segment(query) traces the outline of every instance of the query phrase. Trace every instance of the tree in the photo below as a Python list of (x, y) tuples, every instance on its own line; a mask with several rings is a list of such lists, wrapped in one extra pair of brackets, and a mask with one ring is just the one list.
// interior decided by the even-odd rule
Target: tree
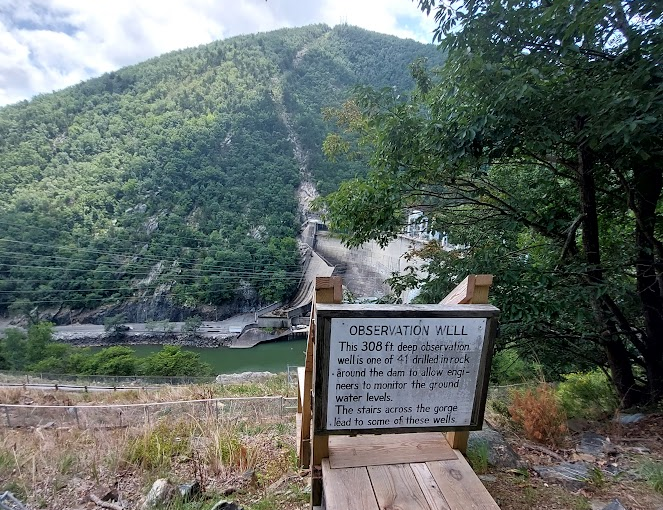
[(206, 376), (212, 374), (212, 370), (210, 365), (201, 361), (200, 356), (196, 353), (189, 351), (182, 350), (180, 346), (169, 346), (165, 346), (159, 351), (149, 356), (142, 361), (140, 367), (141, 374), (152, 376)]
[(53, 329), (54, 325), (52, 323), (43, 321), (32, 325), (28, 330), (27, 339), (27, 347), (26, 351), (27, 355), (27, 361), (33, 363), (41, 360), (47, 352), (47, 348), (52, 341)]
[(25, 317), (31, 325), (39, 321), (38, 313), (38, 309), (29, 299), (23, 298), (19, 298), (12, 303), (7, 309), (8, 313), (12, 316)]
[(181, 329), (182, 333), (183, 333), (187, 336), (195, 336), (198, 331), (202, 325), (202, 320), (200, 316), (196, 315), (187, 318), (184, 323)]
[(123, 313), (118, 315), (105, 317), (104, 320), (104, 331), (111, 334), (115, 336), (120, 336), (130, 329), (130, 327), (126, 325), (127, 319)]
[(23, 370), (27, 362), (27, 335), (22, 331), (16, 328), (10, 328), (4, 331), (5, 337), (3, 343), (4, 353), (11, 370)]
[(352, 245), (373, 238), (385, 243), (401, 229), (404, 208), (415, 207), (426, 210), (437, 229), (451, 232), (452, 241), (466, 247), (451, 255), (429, 249), (432, 276), (428, 291), (430, 299), (446, 287), (439, 277), (455, 278), (469, 268), (497, 274), (496, 294), (510, 340), (551, 338), (593, 361), (606, 363), (625, 405), (663, 398), (663, 252), (660, 201), (663, 178), (663, 70), (663, 17), (659, 1), (623, 2), (616, 0), (508, 0), (466, 0), (450, 4), (419, 0), (420, 9), (434, 12), (439, 25), (436, 36), (449, 57), (439, 74), (415, 72), (419, 89), (406, 101), (391, 94), (363, 91), (357, 95), (374, 148), (370, 178), (347, 183), (326, 201), (330, 216)]

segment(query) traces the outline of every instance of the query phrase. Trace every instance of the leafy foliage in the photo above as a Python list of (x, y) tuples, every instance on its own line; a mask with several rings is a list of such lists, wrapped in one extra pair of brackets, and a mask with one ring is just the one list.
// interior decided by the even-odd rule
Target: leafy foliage
[[(451, 253), (432, 246), (422, 251), (430, 261), (422, 299), (434, 303), (470, 272), (496, 274), (493, 299), (503, 312), (503, 341), (525, 354), (532, 351), (552, 376), (601, 364), (610, 368), (612, 381), (626, 406), (663, 396), (663, 318), (661, 221), (663, 85), (660, 62), (663, 55), (662, 14), (659, 2), (485, 0), (448, 3), (420, 0), (421, 9), (437, 12), (438, 36), (449, 57), (443, 67), (429, 72), (420, 64), (413, 68), (418, 88), (407, 97), (388, 91), (361, 90), (354, 99), (364, 117), (357, 132), (363, 141), (372, 145), (370, 175), (347, 183), (324, 201), (335, 228), (354, 246), (372, 238), (384, 244), (401, 231), (408, 207), (425, 211), (436, 230), (449, 232), (449, 240), (459, 248)], [(352, 153), (352, 136), (342, 136), (335, 146)], [(417, 284), (414, 274), (401, 278), (402, 285)]]
[(557, 387), (557, 395), (568, 417), (572, 418), (595, 419), (605, 418), (615, 412), (619, 403), (616, 397), (610, 380), (603, 371), (596, 369), (590, 372), (565, 374)]
[(31, 326), (26, 334), (17, 329), (9, 329), (5, 331), (4, 338), (0, 338), (0, 361), (4, 370), (12, 370), (62, 374), (130, 376), (134, 375), (157, 376), (201, 376), (212, 375), (213, 371), (210, 365), (201, 361), (199, 354), (184, 350), (177, 346), (166, 345), (160, 350), (144, 358), (139, 358), (131, 347), (123, 346), (111, 346), (94, 353), (87, 348), (80, 348), (52, 341), (52, 323), (41, 322)]
[(496, 352), (492, 360), (490, 376), (491, 382), (498, 385), (515, 384), (533, 379), (535, 375), (534, 365), (519, 354), (518, 350), (512, 347)]
[(76, 309), (93, 308), (102, 304), (167, 295), (181, 306), (282, 300), (294, 291), (301, 274), (296, 236), (299, 223), (296, 194), (301, 178), (298, 159), (293, 156), (292, 132), (298, 140), (300, 156), (307, 161), (304, 173), (310, 173), (321, 189), (332, 190), (343, 176), (364, 173), (364, 167), (324, 162), (319, 149), (328, 126), (320, 114), (322, 108), (342, 101), (356, 83), (407, 90), (413, 84), (405, 66), (419, 55), (436, 55), (435, 48), (346, 26), (314, 26), (239, 37), (172, 53), (92, 79), (71, 88), (0, 109), (0, 312), (11, 309), (18, 313), (64, 305)]

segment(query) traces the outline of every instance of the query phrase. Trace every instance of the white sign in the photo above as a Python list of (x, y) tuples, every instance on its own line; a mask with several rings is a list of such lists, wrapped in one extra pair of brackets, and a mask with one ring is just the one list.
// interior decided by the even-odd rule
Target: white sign
[(476, 392), (486, 327), (488, 318), (331, 318), (327, 414), (327, 430), (445, 427), (458, 427), (470, 425)]

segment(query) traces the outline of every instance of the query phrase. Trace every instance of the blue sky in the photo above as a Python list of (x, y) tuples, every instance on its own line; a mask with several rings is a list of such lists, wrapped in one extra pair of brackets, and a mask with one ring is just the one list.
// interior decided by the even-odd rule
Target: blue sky
[(8, 0), (0, 0), (0, 106), (26, 99), (40, 93), (51, 92), (118, 68), (139, 62), (166, 52), (207, 43), (236, 35), (324, 22), (331, 26), (344, 22), (380, 32), (430, 42), (435, 22), (418, 11), (416, 4), (406, 0)]

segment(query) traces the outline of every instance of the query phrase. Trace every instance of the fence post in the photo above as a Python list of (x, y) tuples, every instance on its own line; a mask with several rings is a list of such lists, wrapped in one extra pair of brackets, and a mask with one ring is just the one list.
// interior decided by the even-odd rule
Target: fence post
[(79, 429), (81, 428), (80, 425), (78, 411), (76, 406), (73, 406), (74, 413), (77, 425), (77, 426)]
[(11, 428), (11, 423), (9, 414), (8, 409), (5, 405), (4, 407), (5, 413), (7, 425), (8, 428)]

